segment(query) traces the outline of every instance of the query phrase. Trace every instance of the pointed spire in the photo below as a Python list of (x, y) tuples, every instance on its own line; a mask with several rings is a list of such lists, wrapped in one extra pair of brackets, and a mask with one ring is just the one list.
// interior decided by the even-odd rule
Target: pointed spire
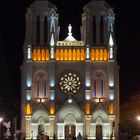
[(112, 34), (110, 34), (109, 41), (109, 45), (110, 47), (114, 46), (114, 42), (113, 39)]
[(50, 46), (54, 46), (55, 45), (54, 36), (53, 34), (51, 35)]

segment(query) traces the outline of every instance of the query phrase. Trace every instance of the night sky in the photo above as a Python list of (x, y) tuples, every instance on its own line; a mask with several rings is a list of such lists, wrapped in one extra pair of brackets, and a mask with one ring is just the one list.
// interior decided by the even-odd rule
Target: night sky
[[(140, 39), (140, 22), (139, 7), (138, 1), (114, 0), (106, 0), (114, 9), (116, 16), (115, 24), (116, 38), (117, 43), (118, 47), (118, 62), (120, 66), (120, 95), (121, 103), (128, 101), (129, 98), (136, 93), (140, 92), (140, 62), (139, 58), (140, 54), (140, 47), (139, 43)], [(4, 62), (0, 66), (0, 68), (5, 67), (4, 73), (2, 71), (0, 74), (0, 79), (4, 75), (7, 77), (3, 82), (5, 85), (5, 87), (9, 87), (4, 96), (10, 95), (9, 103), (11, 99), (15, 100), (20, 104), (20, 87), (21, 89), (20, 80), (20, 66), (23, 60), (23, 51), (22, 49), (24, 40), (25, 26), (25, 22), (24, 17), (26, 9), (34, 0), (3, 0), (0, 4), (0, 56), (4, 55), (0, 61)], [(73, 30), (73, 36), (77, 39), (79, 39), (80, 30), (81, 22), (81, 17), (82, 9), (83, 5), (91, 0), (49, 0), (58, 6), (59, 20), (59, 24), (63, 33), (60, 37), (64, 39), (67, 35), (67, 27), (70, 22), (73, 27), (72, 32)], [(0, 92), (0, 96), (4, 93)]]

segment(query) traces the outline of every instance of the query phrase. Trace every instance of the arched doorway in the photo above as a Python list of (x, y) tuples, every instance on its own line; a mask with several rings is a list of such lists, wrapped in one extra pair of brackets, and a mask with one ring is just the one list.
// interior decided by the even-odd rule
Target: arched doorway
[(38, 135), (43, 136), (44, 134), (44, 125), (38, 125)]
[(71, 138), (76, 135), (76, 126), (74, 125), (68, 124), (70, 125), (66, 124), (68, 125), (65, 125), (65, 139)]
[(102, 125), (96, 125), (96, 140), (102, 140)]
[(34, 112), (31, 120), (31, 130), (29, 130), (33, 133), (32, 134), (33, 139), (37, 139), (37, 137), (41, 136), (41, 137), (45, 134), (49, 135), (49, 127), (48, 127), (50, 123), (49, 122), (49, 118), (48, 113), (43, 110), (39, 109), (41, 110), (36, 110), (38, 111)]
[(93, 111), (92, 119), (93, 120), (91, 120), (94, 125), (91, 127), (92, 131), (91, 130), (91, 135), (92, 135), (94, 136), (96, 140), (103, 140), (103, 137), (106, 137), (108, 139), (107, 135), (108, 136), (110, 132), (109, 122), (109, 118), (108, 114), (103, 110), (99, 109), (97, 110), (94, 112)]
[(57, 115), (57, 133), (58, 139), (69, 139), (69, 137), (76, 136), (77, 136), (79, 132), (83, 135), (83, 129), (82, 116), (82, 112), (76, 107), (71, 105), (66, 107), (65, 107), (60, 110)]
[(76, 125), (75, 127), (76, 122), (76, 118), (72, 113), (68, 113), (65, 117), (64, 119), (65, 127), (65, 139), (71, 138), (76, 135)]

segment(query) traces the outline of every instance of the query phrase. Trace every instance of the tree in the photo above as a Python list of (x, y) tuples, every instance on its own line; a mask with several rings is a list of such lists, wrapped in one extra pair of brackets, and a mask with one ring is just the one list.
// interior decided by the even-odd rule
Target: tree
[(137, 116), (140, 115), (140, 96), (138, 92), (137, 92), (131, 97), (130, 101), (122, 105), (121, 104), (120, 111), (120, 131), (123, 132), (128, 132), (128, 133), (130, 136), (131, 137), (139, 133), (140, 135), (140, 121), (138, 124)]

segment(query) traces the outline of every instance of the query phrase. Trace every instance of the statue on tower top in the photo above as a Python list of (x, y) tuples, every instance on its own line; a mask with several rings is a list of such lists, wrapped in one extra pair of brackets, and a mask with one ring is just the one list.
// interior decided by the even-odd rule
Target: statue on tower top
[(72, 28), (71, 24), (69, 24), (68, 29), (69, 33), (68, 31), (68, 36), (72, 36)]
[(53, 12), (50, 17), (50, 23), (51, 21), (50, 26), (50, 32), (55, 32), (55, 17)]

